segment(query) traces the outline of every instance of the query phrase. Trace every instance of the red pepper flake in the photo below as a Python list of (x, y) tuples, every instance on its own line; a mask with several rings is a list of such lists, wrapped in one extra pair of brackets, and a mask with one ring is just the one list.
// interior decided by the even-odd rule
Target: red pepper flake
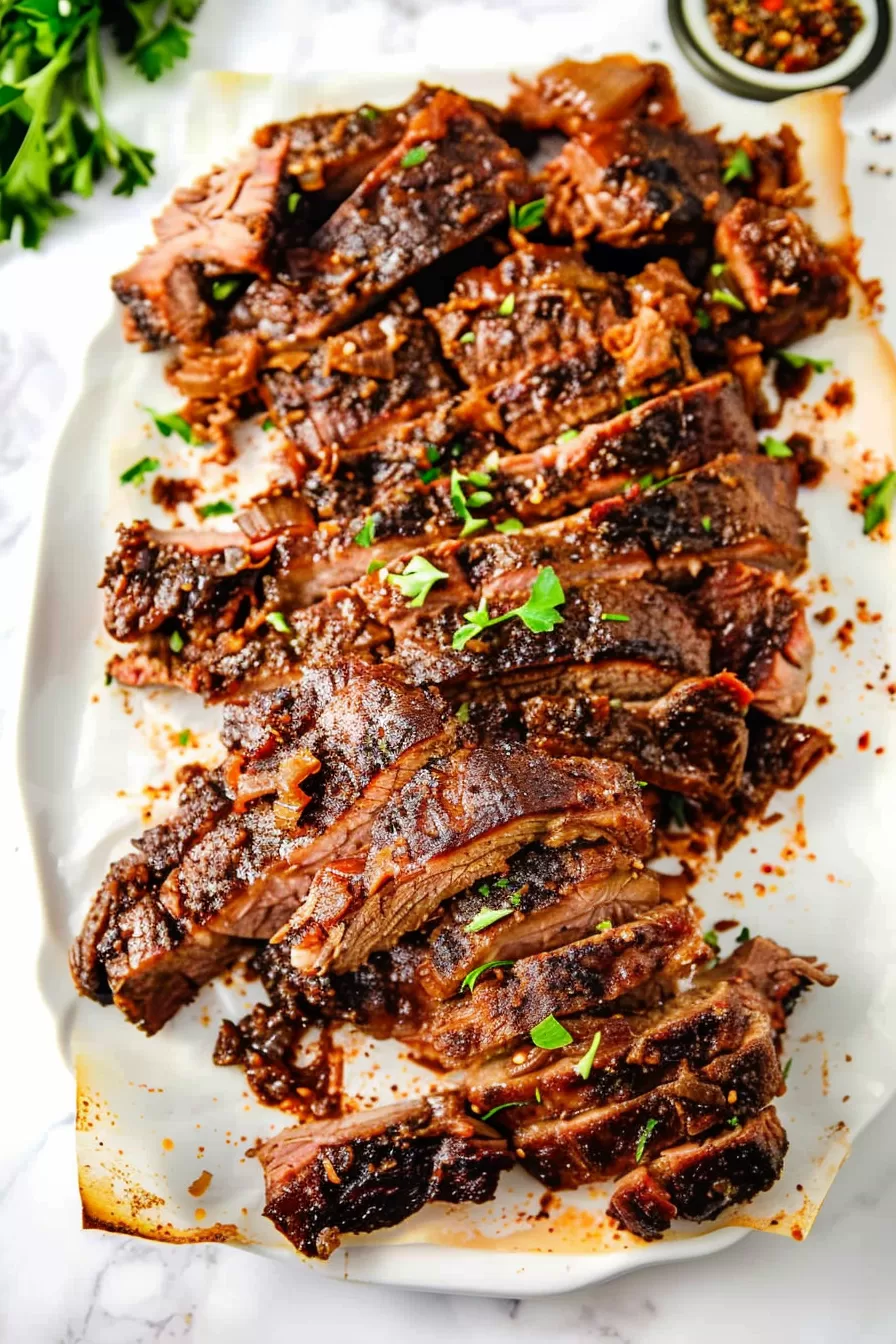
[(870, 732), (864, 731), (860, 736), (858, 740), (858, 749), (863, 752), (869, 748), (871, 739), (870, 736)]

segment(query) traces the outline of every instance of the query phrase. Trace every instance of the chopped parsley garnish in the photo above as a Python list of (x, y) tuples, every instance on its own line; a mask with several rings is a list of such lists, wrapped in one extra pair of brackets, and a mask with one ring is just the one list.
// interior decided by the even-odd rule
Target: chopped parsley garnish
[(498, 909), (483, 907), (480, 910), (468, 924), (464, 926), (464, 931), (468, 933), (477, 933), (513, 913), (512, 908), (508, 907)]
[(786, 1062), (783, 1068), (782, 1073), (782, 1078), (786, 1083), (792, 1064), (792, 1056)]
[(612, 920), (606, 919), (599, 922), (596, 926), (596, 932), (604, 932), (609, 930), (613, 927)]
[(475, 332), (469, 331), (459, 337), (459, 343), (464, 344), (469, 344), (475, 342)]
[(823, 373), (833, 367), (834, 360), (828, 359), (818, 359), (785, 350), (774, 350), (775, 357), (796, 369), (800, 369), (807, 366), (811, 367), (814, 372)]
[(761, 445), (766, 455), (770, 458), (774, 458), (781, 459), (790, 458), (794, 455), (788, 444), (772, 436), (768, 436), (763, 440)]
[(373, 121), (379, 116), (379, 110), (373, 107), (365, 105), (359, 109), (359, 115), (366, 120)]
[(571, 1034), (557, 1019), (553, 1014), (549, 1014), (531, 1030), (530, 1037), (533, 1043), (540, 1048), (550, 1050), (561, 1048), (571, 1043), (573, 1039)]
[(169, 638), (169, 647), (175, 654), (179, 653), (183, 650), (185, 643), (183, 636), (178, 630), (174, 630)]
[(647, 400), (647, 397), (643, 395), (637, 395), (626, 398), (623, 403), (623, 409), (627, 411), (635, 408)]
[(419, 478), (423, 484), (430, 484), (439, 478), (442, 474), (440, 466), (433, 466), (419, 471)]
[(187, 444), (195, 445), (199, 442), (196, 438), (191, 427), (182, 416), (176, 413), (162, 414), (145, 405), (140, 408), (149, 414), (162, 437), (168, 438), (173, 433), (179, 435)]
[(458, 708), (455, 713), (455, 718), (457, 722), (463, 725), (469, 723), (470, 713), (470, 702), (463, 702)]
[(717, 277), (724, 273), (727, 268), (727, 264), (724, 261), (711, 264), (710, 271), (713, 276)]
[(294, 214), (301, 198), (301, 194), (299, 191), (295, 191), (290, 193), (287, 200), (287, 206), (289, 214)]
[(863, 532), (867, 536), (882, 523), (890, 518), (896, 493), (896, 471), (890, 471), (878, 481), (865, 486), (861, 492), (861, 498), (865, 503)]
[(658, 1119), (652, 1118), (646, 1122), (639, 1135), (636, 1146), (634, 1156), (636, 1162), (640, 1163), (644, 1155), (647, 1144), (652, 1133), (659, 1123)]
[(385, 561), (375, 559), (370, 561), (367, 567), (366, 574), (369, 576), (374, 574), (385, 567)]
[(727, 184), (738, 178), (749, 181), (753, 176), (753, 167), (750, 157), (742, 147), (738, 147), (732, 155), (722, 177), (723, 184)]
[(228, 276), (214, 280), (212, 284), (212, 294), (214, 299), (219, 302), (225, 301), (233, 295), (236, 291), (244, 282), (243, 276)]
[(518, 207), (514, 202), (509, 204), (509, 217), (511, 227), (523, 232), (528, 232), (538, 227), (543, 221), (546, 209), (546, 198), (540, 198)]
[(159, 470), (160, 463), (157, 458), (146, 456), (135, 463), (119, 476), (120, 484), (142, 484), (145, 476)]
[(740, 298), (728, 291), (715, 288), (710, 295), (711, 302), (723, 303), (735, 311), (746, 311), (746, 306)]
[(274, 422), (270, 416), (267, 416), (263, 422), (261, 427), (264, 432), (268, 432), (275, 428)]
[(716, 952), (718, 953), (720, 947), (718, 935), (716, 931), (711, 929), (706, 933), (704, 935), (703, 941)]
[(266, 622), (272, 626), (278, 633), (288, 634), (292, 632), (290, 624), (281, 612), (275, 611), (267, 615)]
[(567, 442), (579, 437), (581, 431), (577, 429), (571, 428), (564, 431), (556, 437), (556, 442), (558, 443)]
[(508, 317), (513, 314), (515, 307), (515, 298), (514, 294), (508, 294), (501, 303), (498, 309), (498, 314), (503, 317)]
[(600, 618), (602, 621), (625, 622), (629, 622), (630, 618), (627, 614), (603, 612)]
[(489, 525), (488, 518), (474, 518), (470, 512), (470, 507), (479, 507), (492, 501), (493, 496), (490, 491), (483, 489), (474, 490), (469, 496), (465, 495), (463, 486), (466, 481), (476, 484), (474, 477), (490, 483), (490, 476), (485, 473), (472, 473), (467, 477), (454, 468), (451, 473), (449, 496), (455, 514), (464, 523), (460, 534), (461, 538), (473, 535)]
[(521, 906), (522, 893), (521, 889), (511, 893), (511, 894), (508, 898), (512, 906), (517, 907)]
[(226, 500), (218, 500), (199, 506), (197, 512), (204, 518), (233, 514), (235, 511), (234, 506)]
[(421, 164), (425, 162), (430, 152), (430, 148), (426, 145), (418, 145), (407, 151), (400, 161), (401, 168), (409, 168)]
[(695, 319), (699, 329), (705, 330), (711, 327), (711, 320), (709, 315), (703, 308), (698, 308), (695, 313)]
[(432, 464), (438, 463), (440, 455), (440, 450), (434, 443), (428, 443), (425, 447), (425, 453), (427, 460)]
[(581, 1077), (583, 1081), (587, 1081), (593, 1068), (594, 1061), (601, 1039), (602, 1032), (598, 1030), (594, 1034), (591, 1044), (587, 1052), (575, 1066), (575, 1072)]
[(369, 548), (373, 543), (375, 538), (376, 528), (378, 521), (378, 516), (375, 512), (367, 517), (359, 531), (355, 534), (354, 543), (360, 547), (365, 548)]
[(749, 928), (745, 925), (744, 925), (738, 934), (735, 941), (739, 944), (742, 944), (750, 940), (751, 936)]
[(190, 745), (191, 739), (191, 733), (189, 729), (183, 729), (178, 734), (178, 741), (179, 745), (184, 746)]
[(504, 968), (514, 965), (513, 961), (509, 960), (494, 960), (483, 964), (475, 968), (464, 977), (461, 986), (461, 993), (464, 989), (468, 989), (472, 992), (479, 977), (487, 971), (497, 968)]
[(512, 1101), (497, 1105), (480, 1117), (483, 1122), (488, 1121), (492, 1116), (505, 1109), (512, 1107), (520, 1106), (526, 1104), (524, 1101)]
[(507, 535), (511, 535), (516, 534), (524, 530), (524, 525), (519, 519), (512, 517), (496, 524), (496, 530), (500, 533)]
[(409, 560), (401, 573), (387, 575), (387, 581), (397, 587), (405, 598), (409, 599), (409, 605), (413, 607), (421, 607), (436, 582), (449, 577), (447, 573), (438, 569), (422, 555), (415, 555)]
[(456, 650), (462, 649), (471, 638), (479, 636), (486, 629), (514, 618), (520, 619), (532, 633), (542, 633), (551, 630), (564, 619), (557, 609), (566, 601), (565, 594), (553, 568), (548, 566), (539, 570), (526, 603), (496, 617), (490, 617), (485, 596), (481, 599), (478, 607), (465, 613), (466, 624), (460, 627), (453, 636), (452, 647)]
[(700, 520), (702, 529), (707, 533), (712, 532), (712, 520), (710, 516), (704, 515)]
[(536, 1085), (535, 1094), (535, 1099), (539, 1106), (542, 1102), (542, 1098), (540, 1088)]
[(688, 825), (685, 809), (685, 800), (682, 794), (671, 791), (666, 794), (666, 803), (670, 814), (677, 825), (685, 830)]
[(733, 1116), (728, 1119), (727, 1123), (729, 1127), (736, 1128), (741, 1126), (741, 1122), (738, 1116)]

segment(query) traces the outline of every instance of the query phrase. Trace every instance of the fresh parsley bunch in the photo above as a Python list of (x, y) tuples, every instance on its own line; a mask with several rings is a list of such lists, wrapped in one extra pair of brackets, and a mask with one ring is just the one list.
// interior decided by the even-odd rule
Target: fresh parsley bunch
[(71, 191), (86, 199), (92, 192), (94, 183), (108, 167), (119, 173), (113, 193), (126, 196), (149, 182), (153, 173), (153, 153), (130, 142), (107, 121), (103, 106), (105, 75), (102, 34), (107, 29), (124, 58), (149, 81), (154, 81), (189, 53), (190, 32), (183, 24), (193, 19), (203, 0), (0, 0), (0, 241), (11, 239), (18, 223), (22, 245), (36, 248), (53, 220), (72, 213), (60, 198)]

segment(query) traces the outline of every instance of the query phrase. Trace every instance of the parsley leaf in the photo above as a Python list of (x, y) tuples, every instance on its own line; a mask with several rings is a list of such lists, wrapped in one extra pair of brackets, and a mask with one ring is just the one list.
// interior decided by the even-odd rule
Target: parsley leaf
[(375, 538), (376, 527), (379, 520), (379, 515), (375, 513), (366, 518), (362, 526), (353, 539), (355, 544), (362, 548), (368, 548), (372, 546)]
[(461, 650), (470, 639), (481, 634), (484, 630), (515, 617), (520, 619), (532, 633), (543, 633), (551, 630), (564, 620), (557, 608), (565, 602), (565, 594), (553, 568), (548, 566), (539, 570), (526, 603), (497, 617), (490, 617), (484, 596), (480, 601), (478, 607), (465, 613), (466, 624), (456, 630), (452, 640), (452, 649)]
[(515, 298), (514, 294), (508, 294), (502, 301), (498, 309), (498, 315), (505, 317), (509, 317), (514, 313), (515, 305)]
[(235, 511), (234, 506), (225, 500), (219, 500), (198, 507), (198, 512), (203, 518), (233, 514)]
[(786, 1083), (792, 1064), (792, 1056), (786, 1062), (782, 1070), (782, 1078)]
[(711, 324), (711, 320), (709, 315), (703, 308), (698, 308), (695, 313), (695, 318), (697, 325), (700, 330), (705, 330), (710, 328)]
[(468, 331), (459, 337), (459, 343), (464, 344), (469, 344), (475, 342), (475, 333), (472, 331)]
[(372, 575), (385, 567), (385, 561), (375, 559), (370, 561), (365, 572), (368, 576)]
[(761, 445), (765, 453), (769, 458), (780, 459), (792, 458), (793, 454), (789, 446), (783, 441), (772, 436), (768, 436), (763, 440)]
[(725, 304), (733, 310), (742, 312), (746, 310), (746, 305), (739, 297), (727, 291), (716, 288), (710, 293), (710, 301)]
[(272, 626), (278, 633), (288, 634), (292, 633), (291, 626), (283, 614), (278, 611), (269, 613), (266, 617), (266, 622)]
[(492, 969), (509, 967), (515, 964), (510, 960), (493, 960), (476, 967), (465, 976), (461, 984), (460, 990), (468, 989), (472, 992), (479, 977), (487, 971)]
[(735, 940), (737, 944), (742, 944), (750, 940), (751, 935), (748, 927), (744, 925), (738, 934)]
[(228, 276), (216, 279), (212, 283), (212, 294), (214, 299), (219, 302), (227, 301), (245, 282), (243, 276)]
[(587, 1052), (575, 1066), (575, 1072), (585, 1081), (587, 1081), (591, 1073), (597, 1051), (601, 1041), (602, 1032), (598, 1030), (594, 1034), (591, 1044)]
[(703, 941), (716, 952), (718, 952), (720, 948), (719, 940), (717, 932), (712, 929), (705, 933), (704, 936)]
[(189, 729), (184, 729), (178, 733), (177, 739), (180, 746), (189, 746), (191, 741), (191, 733)]
[(623, 403), (623, 409), (626, 411), (636, 408), (647, 400), (647, 397), (643, 395), (635, 395), (625, 399)]
[(483, 906), (470, 922), (464, 926), (464, 931), (468, 933), (477, 933), (513, 913), (512, 907), (496, 909)]
[(264, 432), (268, 432), (275, 428), (273, 419), (268, 415), (263, 422), (261, 427)]
[(833, 367), (834, 360), (828, 359), (817, 359), (786, 350), (775, 350), (774, 353), (777, 359), (786, 363), (795, 369), (799, 369), (809, 366), (817, 373), (823, 373)]
[(639, 1135), (634, 1154), (636, 1163), (640, 1163), (643, 1157), (650, 1136), (659, 1123), (658, 1119), (652, 1118), (646, 1122)]
[[(456, 515), (464, 523), (460, 534), (461, 538), (473, 535), (489, 525), (489, 520), (485, 518), (474, 518), (470, 512), (470, 507), (476, 496), (476, 492), (468, 499), (464, 493), (463, 483), (468, 479), (455, 468), (451, 471), (449, 494), (451, 504)], [(490, 502), (492, 497), (487, 491), (488, 497), (484, 502)]]
[(752, 180), (753, 174), (753, 167), (750, 157), (742, 147), (738, 147), (732, 155), (722, 177), (723, 184), (727, 184), (736, 179)]
[(567, 442), (579, 437), (581, 431), (577, 429), (571, 428), (564, 431), (556, 437), (555, 442), (560, 443)]
[(557, 1019), (553, 1014), (550, 1014), (530, 1030), (530, 1037), (533, 1043), (540, 1048), (551, 1050), (561, 1048), (571, 1043), (573, 1039), (572, 1035)]
[(700, 521), (702, 529), (707, 533), (712, 532), (712, 518), (708, 515), (702, 516)]
[(665, 799), (668, 810), (676, 825), (683, 829), (688, 829), (688, 824), (685, 808), (685, 798), (681, 793), (670, 791), (665, 795)]
[(188, 444), (195, 446), (198, 442), (191, 427), (183, 417), (176, 413), (158, 413), (148, 406), (140, 407), (149, 414), (160, 434), (166, 438), (175, 433)]
[(596, 926), (596, 932), (605, 932), (613, 928), (612, 920), (606, 919), (599, 922)]
[(186, 59), (189, 55), (190, 31), (170, 20), (156, 28), (152, 18), (159, 5), (152, 0), (144, 0), (143, 3), (131, 3), (128, 7), (141, 26), (141, 36), (128, 59), (144, 76), (148, 81), (153, 82), (168, 70), (172, 69), (178, 60)]
[(602, 621), (619, 622), (629, 622), (631, 618), (627, 615), (619, 613), (602, 612), (600, 618)]
[(514, 202), (509, 205), (510, 226), (524, 233), (535, 229), (543, 222), (547, 203), (546, 198), (540, 198), (518, 207)]
[(890, 518), (896, 496), (896, 471), (890, 471), (878, 481), (865, 486), (861, 492), (861, 497), (865, 502), (863, 531), (866, 536), (874, 531), (879, 525)]
[(519, 519), (512, 517), (496, 524), (496, 531), (506, 535), (511, 535), (516, 534), (524, 530), (524, 525)]
[(401, 168), (409, 168), (421, 164), (425, 162), (430, 152), (430, 148), (426, 145), (418, 145), (407, 151), (400, 161)]
[(120, 475), (119, 480), (121, 484), (142, 484), (145, 476), (158, 470), (160, 466), (159, 460), (154, 457), (145, 456), (134, 464)]
[(488, 1121), (492, 1116), (505, 1109), (527, 1104), (522, 1101), (512, 1101), (497, 1105), (480, 1117), (483, 1122)]
[(463, 725), (469, 723), (470, 713), (470, 702), (464, 701), (458, 708), (455, 713), (455, 718), (457, 722)]
[(422, 555), (415, 555), (409, 560), (401, 573), (387, 575), (387, 581), (399, 588), (404, 597), (409, 599), (409, 606), (414, 607), (422, 606), (431, 589), (436, 582), (449, 577), (447, 573), (438, 569)]
[(169, 647), (176, 655), (184, 649), (185, 643), (183, 636), (176, 628), (169, 637)]

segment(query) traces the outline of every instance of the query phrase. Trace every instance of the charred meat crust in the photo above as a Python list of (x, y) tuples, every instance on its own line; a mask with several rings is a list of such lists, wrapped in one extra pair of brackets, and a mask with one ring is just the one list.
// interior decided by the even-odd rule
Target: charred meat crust
[(788, 1146), (787, 1137), (773, 1106), (735, 1128), (728, 1128), (699, 1142), (670, 1148), (654, 1160), (624, 1176), (617, 1186), (607, 1210), (626, 1230), (647, 1241), (661, 1237), (676, 1217), (697, 1222), (716, 1219), (725, 1209), (750, 1200), (773, 1185), (780, 1176)]
[(482, 1203), (493, 1199), (500, 1174), (514, 1164), (503, 1139), (487, 1126), (464, 1114), (460, 1098), (450, 1094), (405, 1102), (331, 1121), (286, 1129), (255, 1151), (265, 1173), (266, 1199), (264, 1213), (293, 1245), (304, 1254), (326, 1260), (346, 1234), (368, 1233), (403, 1221), (431, 1201)]
[(566, 60), (544, 70), (534, 80), (524, 81), (512, 75), (513, 90), (507, 112), (529, 129), (543, 131), (556, 129), (571, 137), (592, 127), (630, 117), (649, 119), (661, 126), (685, 121), (668, 67), (658, 63), (645, 63), (630, 55), (614, 54), (593, 62)]

